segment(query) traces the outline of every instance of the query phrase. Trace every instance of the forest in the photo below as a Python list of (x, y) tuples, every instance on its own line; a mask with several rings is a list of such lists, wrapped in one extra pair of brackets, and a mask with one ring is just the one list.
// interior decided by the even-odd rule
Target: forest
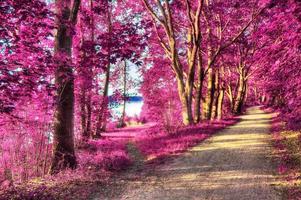
[[(273, 184), (266, 179), (254, 181), (260, 171), (267, 166), (269, 172), (276, 171), (277, 183), (285, 199), (301, 199), (301, 39), (301, 0), (69, 0), (0, 0), (0, 199), (65, 199), (232, 199), (281, 199), (269, 189)], [(263, 164), (257, 160), (267, 160), (261, 156), (272, 157), (277, 166), (269, 163)], [(196, 178), (196, 173), (208, 175), (211, 179)], [(160, 181), (168, 189), (155, 190)], [(184, 169), (193, 168), (193, 172), (179, 172), (180, 165)], [(234, 169), (225, 167), (239, 162), (243, 162)], [(177, 164), (177, 170), (163, 173), (164, 169), (169, 170)], [(194, 157), (184, 162), (187, 153)], [(234, 188), (226, 188), (226, 184), (232, 184)], [(262, 177), (270, 177), (267, 173)]]

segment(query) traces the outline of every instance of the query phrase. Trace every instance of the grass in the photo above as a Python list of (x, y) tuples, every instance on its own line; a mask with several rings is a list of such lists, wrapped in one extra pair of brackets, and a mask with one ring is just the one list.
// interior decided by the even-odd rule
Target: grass
[(278, 167), (278, 173), (282, 176), (282, 180), (281, 184), (284, 189), (284, 198), (290, 200), (294, 200), (301, 199), (301, 143), (300, 139), (301, 135), (300, 131), (296, 131), (286, 130), (285, 125), (279, 117), (275, 117), (272, 126), (272, 130), (274, 145), (279, 162)]
[(151, 163), (159, 163), (164, 162), (165, 159), (171, 156), (177, 155), (184, 152), (190, 148), (196, 145), (209, 137), (220, 130), (228, 126), (235, 124), (239, 120), (235, 118), (230, 118), (232, 119), (211, 122), (207, 122), (199, 124), (195, 126), (191, 126), (179, 129), (174, 133), (167, 133), (161, 130), (154, 130), (150, 129), (149, 131), (151, 132), (153, 131), (158, 133), (156, 134), (152, 134), (142, 135), (141, 137), (137, 137), (135, 140), (137, 147), (146, 158), (146, 162)]

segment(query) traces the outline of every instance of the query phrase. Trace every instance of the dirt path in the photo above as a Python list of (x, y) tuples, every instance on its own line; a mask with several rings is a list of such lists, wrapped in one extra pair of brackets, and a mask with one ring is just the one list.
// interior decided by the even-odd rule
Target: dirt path
[(242, 116), (242, 120), (237, 124), (228, 128), (175, 159), (170, 163), (163, 165), (146, 176), (142, 178), (133, 178), (125, 180), (122, 188), (114, 188), (118, 191), (119, 195), (98, 199), (119, 199), (142, 200), (201, 200), (275, 200), (281, 199), (280, 193), (276, 191), (273, 186), (276, 182), (276, 178), (273, 176), (274, 166), (268, 157), (271, 153), (271, 148), (269, 144), (269, 135), (267, 134), (269, 130), (271, 115), (263, 113), (257, 106), (249, 109), (246, 115)]

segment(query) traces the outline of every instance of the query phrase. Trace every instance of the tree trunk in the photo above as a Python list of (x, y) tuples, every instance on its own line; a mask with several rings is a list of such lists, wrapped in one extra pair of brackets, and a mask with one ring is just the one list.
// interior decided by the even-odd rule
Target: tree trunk
[(214, 75), (215, 77), (213, 70), (211, 66), (208, 70), (207, 88), (207, 91), (205, 101), (203, 105), (203, 119), (208, 120), (210, 120), (212, 111), (213, 99), (215, 90), (214, 83)]
[(192, 105), (190, 101), (188, 101), (187, 96), (186, 98), (185, 94), (181, 94), (180, 99), (181, 99), (182, 107), (182, 120), (184, 125), (189, 125), (193, 124), (192, 107)]
[(101, 118), (101, 124), (100, 131), (104, 132), (105, 130), (106, 132), (107, 119), (108, 111), (109, 99), (108, 95), (110, 80), (110, 69), (111, 71), (110, 59), (108, 59), (109, 62), (106, 71), (106, 76), (104, 90), (103, 96), (103, 100), (102, 104), (101, 113), (100, 113), (102, 117)]
[(81, 86), (80, 99), (80, 109), (81, 123), (82, 135), (85, 140), (88, 136), (87, 137), (86, 126), (86, 109), (85, 104), (86, 100), (85, 95), (86, 97), (86, 92), (83, 86)]
[(110, 3), (108, 0), (107, 5), (107, 25), (109, 38), (108, 39), (108, 47), (107, 64), (106, 73), (105, 84), (104, 88), (103, 97), (100, 108), (100, 112), (98, 116), (97, 122), (96, 133), (96, 137), (100, 137), (101, 133), (102, 132), (106, 131), (107, 120), (108, 108), (109, 103), (108, 94), (109, 87), (110, 81), (111, 60), (111, 36), (113, 31), (112, 22), (111, 11), (110, 7)]
[[(180, 60), (176, 43), (176, 36), (174, 32), (174, 26), (172, 14), (169, 3), (165, 1), (163, 6), (161, 1), (157, 1), (157, 5), (159, 9), (155, 11), (150, 4), (148, 0), (143, 0), (145, 7), (149, 12), (153, 20), (153, 24), (157, 33), (157, 36), (162, 47), (169, 58), (172, 64), (172, 68), (175, 74), (177, 82), (178, 93), (182, 106), (182, 120), (185, 125), (193, 124), (192, 105), (192, 92), (194, 84), (194, 77), (195, 63), (199, 46), (200, 35), (199, 26), (200, 14), (202, 9), (203, 1), (199, 1), (196, 13), (192, 13), (192, 11), (189, 3), (187, 1), (186, 4), (187, 12), (189, 16), (190, 25), (188, 32), (188, 41), (189, 45), (187, 46), (188, 54), (188, 69), (187, 76), (184, 80), (184, 73), (183, 67)], [(156, 21), (163, 16), (164, 20), (160, 21), (160, 25), (165, 31), (167, 38), (165, 42), (158, 33), (157, 25)]]
[[(88, 76), (86, 74), (86, 69), (84, 65), (82, 63), (79, 69), (79, 76), (81, 80), (80, 87), (80, 98), (79, 102), (80, 106), (80, 113), (82, 136), (82, 140), (85, 141), (89, 138), (89, 135), (87, 131), (87, 109), (86, 104), (88, 103), (87, 100), (86, 96), (87, 92), (87, 80)], [(80, 53), (81, 61), (82, 62), (84, 61), (86, 57), (86, 54), (82, 49)], [(81, 41), (80, 45), (83, 46), (85, 41), (84, 40), (84, 33), (83, 35), (82, 33)], [(83, 29), (81, 21), (80, 24), (81, 32), (83, 33)]]
[(228, 85), (227, 89), (228, 89), (226, 93), (227, 94), (229, 99), (231, 112), (233, 113), (234, 101), (234, 99), (231, 85)]
[[(92, 136), (91, 127), (92, 107), (92, 96), (91, 92), (93, 85), (93, 71), (92, 67), (94, 64), (95, 66), (94, 60), (94, 56), (92, 59), (92, 66), (89, 67), (88, 68), (88, 73), (89, 73), (87, 77), (88, 78), (87, 82), (88, 80), (87, 90), (88, 90), (86, 106), (87, 118), (86, 126), (86, 130), (88, 137), (90, 137)], [(90, 24), (91, 22), (91, 41), (94, 46), (95, 35), (94, 31), (95, 27), (94, 22), (94, 16), (93, 12), (94, 9), (93, 0), (90, 0), (91, 19)]]
[(222, 117), (223, 112), (223, 108), (224, 94), (225, 90), (223, 87), (220, 92), (218, 97), (217, 112), (217, 119), (220, 120), (221, 120), (223, 116)]
[(193, 124), (192, 107), (191, 101), (189, 101), (187, 96), (185, 92), (185, 87), (182, 79), (178, 77), (177, 79), (178, 93), (181, 102), (182, 108), (182, 121), (184, 125), (189, 125)]
[(109, 101), (108, 96), (109, 83), (110, 77), (110, 64), (108, 64), (106, 71), (106, 76), (104, 89), (102, 102), (101, 103), (101, 107), (99, 112), (97, 121), (96, 132), (95, 136), (98, 138), (101, 136), (101, 132), (105, 131), (106, 129), (106, 124), (108, 108)]
[(200, 51), (199, 53), (198, 60), (198, 64), (197, 75), (198, 73), (197, 80), (196, 96), (195, 100), (194, 115), (195, 119), (194, 120), (195, 123), (199, 123), (201, 119), (201, 112), (200, 114), (201, 106), (200, 108), (201, 104), (202, 92), (204, 76), (204, 73), (202, 65), (202, 56)]
[(126, 111), (126, 99), (127, 101), (126, 97), (127, 98), (126, 94), (127, 82), (127, 64), (125, 59), (124, 62), (124, 71), (123, 69), (124, 74), (123, 79), (124, 77), (123, 84), (123, 109), (121, 118), (120, 123), (120, 127), (125, 127), (126, 125), (125, 121)]
[(212, 103), (212, 106), (210, 119), (213, 120), (216, 118), (217, 114), (218, 99), (220, 94), (218, 93), (220, 93), (219, 76), (219, 71), (218, 69), (215, 73), (214, 82), (214, 91)]
[[(55, 55), (59, 56), (66, 56), (66, 61), (58, 60), (58, 64), (55, 75), (55, 82), (57, 87), (56, 96), (56, 102), (54, 126), (53, 147), (53, 155), (50, 171), (51, 175), (67, 168), (75, 169), (77, 164), (74, 149), (74, 83), (73, 70), (71, 66), (71, 57), (72, 37), (70, 29), (74, 26), (79, 8), (80, 1), (74, 1), (73, 8), (70, 9), (71, 2), (67, 0), (57, 0), (56, 3), (57, 14), (56, 23), (58, 28), (55, 38)], [(69, 23), (72, 23), (71, 28)]]
[(241, 74), (239, 78), (239, 83), (237, 91), (237, 95), (235, 99), (233, 110), (233, 111), (235, 114), (239, 114), (243, 111), (242, 110), (244, 98), (245, 82), (243, 75)]
[[(87, 136), (90, 137), (91, 137), (91, 121), (92, 113), (91, 98), (91, 91), (89, 91), (89, 93), (87, 97), (87, 102), (86, 106), (87, 112), (87, 119), (86, 128)], [(92, 87), (89, 87), (89, 90), (92, 90)], [(92, 82), (92, 79), (91, 80)]]

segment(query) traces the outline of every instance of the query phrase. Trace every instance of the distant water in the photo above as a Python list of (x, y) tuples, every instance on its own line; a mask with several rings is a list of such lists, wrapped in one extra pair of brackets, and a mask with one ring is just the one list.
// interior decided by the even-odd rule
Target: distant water
[[(138, 115), (140, 115), (143, 104), (143, 101), (141, 100), (131, 100), (126, 102), (126, 115), (130, 117), (140, 116)], [(113, 113), (113, 116), (118, 117), (120, 117), (122, 113), (123, 109), (123, 104), (119, 105), (111, 106), (111, 109)]]

